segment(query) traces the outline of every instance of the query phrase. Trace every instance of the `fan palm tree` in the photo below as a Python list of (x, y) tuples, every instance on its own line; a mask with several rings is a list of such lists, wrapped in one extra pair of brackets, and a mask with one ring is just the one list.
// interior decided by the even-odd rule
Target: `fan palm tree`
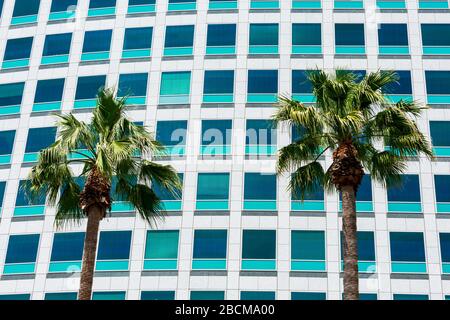
[[(164, 151), (163, 147), (155, 140), (147, 129), (130, 121), (125, 112), (125, 98), (117, 99), (113, 89), (101, 89), (98, 94), (97, 104), (93, 112), (90, 123), (80, 121), (71, 113), (58, 116), (58, 133), (55, 143), (40, 152), (38, 163), (32, 168), (26, 189), (31, 197), (46, 193), (48, 205), (56, 207), (55, 225), (60, 228), (69, 223), (80, 223), (87, 217), (87, 224), (84, 245), (79, 294), (79, 300), (90, 300), (91, 298), (99, 225), (101, 221), (111, 209), (113, 195), (119, 197), (114, 200), (123, 200), (131, 203), (143, 219), (151, 224), (164, 217), (160, 202), (150, 185), (155, 183), (175, 194), (180, 187), (177, 173), (171, 166), (158, 164), (141, 158), (138, 154), (150, 156), (154, 153)], [(77, 177), (73, 176), (72, 165), (82, 164), (82, 173)], [(113, 178), (115, 182), (115, 190), (111, 190)], [(84, 187), (80, 186), (80, 180), (85, 180)]]
[[(337, 190), (340, 194), (342, 205), (343, 252), (344, 264), (344, 300), (359, 300), (358, 277), (358, 264), (356, 212), (356, 194), (364, 174), (368, 172), (374, 180), (385, 186), (399, 184), (402, 172), (406, 171), (408, 156), (421, 154), (429, 158), (433, 157), (430, 143), (418, 127), (416, 121), (424, 108), (415, 102), (401, 100), (396, 103), (390, 102), (384, 93), (399, 80), (397, 73), (390, 71), (380, 71), (369, 73), (359, 81), (355, 73), (338, 70), (332, 75), (320, 70), (307, 71), (307, 77), (311, 83), (316, 100), (315, 107), (308, 106), (287, 96), (279, 96), (278, 111), (273, 116), (274, 123), (282, 123), (294, 126), (300, 135), (299, 139), (279, 150), (277, 162), (277, 174), (291, 173), (289, 189), (297, 197), (303, 200), (306, 194), (317, 190), (319, 186), (328, 191)], [(326, 170), (319, 159), (328, 150), (332, 151), (332, 163)], [(391, 148), (377, 149), (383, 142)]]

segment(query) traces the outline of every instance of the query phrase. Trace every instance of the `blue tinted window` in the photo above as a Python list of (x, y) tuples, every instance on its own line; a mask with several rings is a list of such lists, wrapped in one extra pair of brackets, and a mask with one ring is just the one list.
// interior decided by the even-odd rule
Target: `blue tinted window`
[(278, 45), (278, 24), (250, 24), (250, 45)]
[(450, 263), (450, 233), (441, 233), (439, 234), (440, 242), (440, 247), (442, 262), (446, 263)]
[(46, 148), (55, 142), (56, 132), (56, 127), (46, 127), (44, 128), (30, 128), (28, 134), (27, 142), (26, 144), (25, 153), (38, 152)]
[(345, 70), (339, 69), (335, 71), (335, 73), (338, 77), (338, 75), (342, 75), (350, 73), (352, 73), (355, 78), (356, 78), (355, 80), (356, 82), (360, 82), (364, 77), (366, 75), (366, 71), (364, 70)]
[(323, 187), (317, 184), (314, 186), (314, 190), (310, 191), (306, 191), (304, 195), (304, 199), (301, 198), (301, 194), (298, 192), (294, 192), (294, 189), (291, 195), (291, 199), (294, 200), (304, 200), (309, 201), (307, 200), (319, 201), (323, 201), (324, 199), (324, 191)]
[(229, 197), (229, 173), (198, 173), (197, 190), (197, 200), (227, 200)]
[(442, 94), (446, 95), (450, 94), (450, 71), (425, 71), (427, 94), (435, 94), (437, 95)]
[(4, 0), (0, 0), (0, 16), (1, 18), (3, 8), (3, 4)]
[(372, 201), (372, 185), (370, 175), (364, 175), (361, 183), (358, 189), (356, 196), (356, 200), (359, 201)]
[(208, 24), (207, 39), (207, 46), (234, 46), (236, 41), (236, 24)]
[(141, 294), (141, 300), (175, 300), (175, 291), (142, 291)]
[(127, 28), (125, 31), (124, 41), (124, 45), (123, 49), (125, 50), (140, 49), (144, 49), (151, 48), (152, 37), (153, 27), (142, 27), (140, 28)]
[(77, 300), (77, 292), (60, 292), (56, 293), (46, 293), (45, 296), (44, 300), (64, 301), (73, 300)]
[(242, 259), (276, 259), (276, 230), (243, 230), (242, 251)]
[(187, 25), (185, 26), (167, 26), (166, 29), (165, 44), (165, 48), (188, 47), (193, 47), (194, 29), (194, 25)]
[(96, 52), (105, 52), (110, 50), (111, 40), (112, 34), (112, 30), (101, 30), (97, 31), (86, 31), (85, 34), (82, 53)]
[(450, 175), (435, 175), (434, 178), (435, 186), (436, 202), (450, 202)]
[(298, 24), (292, 24), (292, 45), (321, 45), (321, 24), (317, 23), (302, 23)]
[(202, 145), (231, 145), (231, 138), (232, 120), (202, 120)]
[(4, 60), (8, 60), (25, 59), (30, 58), (31, 48), (32, 50), (33, 37), (26, 37), (28, 38), (9, 39), (7, 42), (4, 58)]
[[(358, 259), (360, 261), (375, 261), (375, 248), (374, 233), (369, 231), (357, 231), (357, 237)], [(344, 235), (341, 230), (341, 259), (345, 258), (344, 257)]]
[(22, 101), (22, 97), (25, 83), (21, 82), (23, 83), (0, 84), (0, 107), (7, 106), (20, 105)]
[(129, 259), (130, 252), (131, 238), (131, 231), (102, 231), (100, 234), (100, 238), (98, 248), (98, 253), (97, 260), (102, 260)]
[(391, 83), (383, 87), (383, 92), (387, 94), (412, 94), (412, 89), (411, 72), (409, 71), (396, 71), (397, 74), (399, 79), (398, 82)]
[(401, 178), (402, 180), (401, 185), (395, 187), (391, 187), (387, 189), (388, 197), (388, 201), (393, 201), (416, 202), (420, 202), (421, 200), (419, 179), (418, 175), (402, 175)]
[(32, 263), (36, 262), (37, 252), (39, 243), (40, 235), (38, 234), (28, 234), (26, 235), (10, 235), (9, 239), (6, 257), (5, 264), (13, 263)]
[(72, 37), (72, 33), (66, 33), (62, 34), (46, 35), (43, 52), (43, 56), (47, 56), (60, 55), (69, 54), (70, 50)]
[(408, 46), (408, 39), (407, 24), (379, 24), (378, 29), (378, 44), (381, 46)]
[(155, 4), (156, 0), (129, 0), (129, 4), (130, 6), (135, 5), (140, 5), (151, 4)]
[(310, 260), (325, 260), (325, 231), (312, 231), (300, 230), (298, 231), (291, 231), (291, 259)]
[(122, 74), (119, 76), (118, 97), (128, 96), (132, 96), (139, 97), (146, 96), (148, 75), (147, 73), (139, 73), (135, 74)]
[(309, 74), (307, 70), (293, 70), (292, 73), (292, 93), (304, 93), (311, 94), (313, 91), (312, 83), (310, 82), (308, 78), (308, 74)]
[(51, 8), (51, 12), (58, 12), (67, 11), (70, 7), (73, 10), (74, 7), (72, 6), (76, 6), (78, 1), (79, 0), (53, 0), (52, 3)]
[(226, 258), (227, 250), (227, 230), (195, 230), (194, 235), (194, 244), (193, 259), (221, 259)]
[(291, 295), (291, 300), (326, 300), (326, 293), (324, 292), (292, 292)]
[(19, 183), (18, 191), (17, 193), (15, 206), (20, 206), (41, 205), (45, 205), (46, 197), (44, 192), (42, 192), (39, 196), (35, 197), (30, 197), (26, 191), (25, 186), (28, 182), (25, 180), (21, 180)]
[(29, 294), (9, 294), (3, 295), (4, 294), (0, 295), (0, 301), (3, 300), (9, 301), (20, 300), (30, 300), (31, 295)]
[(430, 132), (433, 146), (438, 147), (445, 147), (450, 146), (450, 137), (449, 133), (450, 125), (450, 121), (430, 121)]
[(377, 300), (377, 294), (375, 293), (360, 293), (359, 296), (359, 300)]
[(219, 71), (205, 71), (204, 82), (204, 94), (232, 94), (234, 91), (234, 72), (235, 71), (230, 70)]
[(40, 4), (40, 0), (15, 0), (14, 10), (13, 13), (13, 17), (18, 17), (22, 16), (35, 15), (38, 13)]
[(35, 103), (52, 102), (61, 101), (62, 99), (64, 87), (65, 79), (63, 78), (61, 79), (39, 80), (37, 84), (35, 97), (34, 101)]
[(269, 120), (247, 120), (246, 125), (246, 145), (271, 145), (276, 144), (276, 129), (273, 122)]
[(156, 140), (165, 146), (186, 145), (187, 121), (185, 120), (175, 120), (173, 121), (158, 121), (157, 124), (156, 136)]
[(125, 300), (126, 294), (126, 292), (122, 291), (115, 291), (117, 292), (112, 291), (110, 292), (94, 292), (92, 296), (92, 300)]
[(252, 94), (253, 93), (278, 93), (278, 70), (248, 70), (248, 93)]
[(272, 174), (254, 173), (245, 173), (244, 188), (244, 199), (249, 200), (276, 200), (276, 175)]
[(447, 35), (450, 35), (450, 24), (421, 24), (422, 40), (422, 46), (450, 46), (450, 37)]
[(116, 5), (116, 0), (90, 0), (89, 9), (98, 8), (115, 7)]
[(51, 255), (51, 261), (78, 261), (82, 260), (84, 240), (85, 236), (85, 232), (71, 232), (69, 233), (55, 233)]
[(425, 254), (423, 233), (419, 232), (390, 232), (390, 241), (391, 261), (400, 262), (425, 262)]
[(15, 136), (15, 130), (11, 130), (7, 131), (0, 131), (0, 155), (7, 155), (12, 154), (13, 147)]
[[(175, 193), (171, 192), (165, 188), (163, 187), (155, 181), (153, 181), (152, 184), (152, 189), (156, 195), (160, 200), (181, 200), (182, 196), (182, 190), (180, 189), (175, 191)], [(184, 177), (183, 173), (178, 173), (178, 176), (181, 183), (183, 182), (183, 177)]]
[(241, 294), (241, 300), (275, 300), (275, 292), (269, 291), (242, 291)]
[(362, 46), (365, 44), (364, 31), (364, 24), (335, 24), (335, 45), (348, 45), (352, 46), (353, 45)]
[(105, 86), (106, 80), (106, 75), (100, 76), (91, 76), (79, 77), (78, 80), (75, 98), (75, 100), (93, 99), (96, 98), (98, 91)]
[(422, 294), (394, 294), (393, 296), (394, 300), (429, 300), (428, 295)]
[(0, 208), (2, 207), (4, 196), (6, 185), (6, 181), (1, 181), (0, 184)]
[(225, 293), (223, 292), (225, 291), (191, 291), (190, 296), (190, 300), (224, 300)]

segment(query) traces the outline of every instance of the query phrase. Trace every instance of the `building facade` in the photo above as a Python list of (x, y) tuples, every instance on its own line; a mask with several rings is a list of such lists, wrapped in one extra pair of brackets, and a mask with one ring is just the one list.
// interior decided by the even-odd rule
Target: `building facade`
[[(175, 166), (184, 183), (178, 198), (156, 188), (169, 215), (154, 229), (145, 224), (127, 203), (116, 201), (111, 214), (101, 224), (94, 285), (94, 299), (319, 299), (342, 300), (341, 226), (338, 194), (318, 191), (301, 203), (287, 192), (288, 176), (275, 176), (276, 150), (292, 141), (297, 133), (288, 127), (271, 128), (269, 123), (277, 93), (291, 95), (306, 103), (315, 102), (303, 71), (314, 68), (351, 70), (361, 74), (379, 69), (399, 71), (400, 81), (387, 94), (391, 100), (414, 99), (430, 107), (418, 121), (420, 129), (431, 138), (436, 161), (411, 156), (402, 188), (387, 190), (366, 177), (358, 194), (360, 270), (360, 288), (363, 299), (450, 299), (450, 147), (450, 8), (447, 0), (145, 0), (0, 0), (0, 207), (0, 299), (76, 299), (85, 223), (56, 231), (54, 224), (55, 209), (45, 205), (45, 198), (30, 203), (20, 188), (41, 150), (55, 140), (55, 112), (72, 112), (88, 122), (99, 87), (116, 87), (119, 96), (127, 96), (130, 118), (149, 127), (170, 153), (155, 160)], [(332, 154), (327, 152), (321, 161), (329, 166)]]

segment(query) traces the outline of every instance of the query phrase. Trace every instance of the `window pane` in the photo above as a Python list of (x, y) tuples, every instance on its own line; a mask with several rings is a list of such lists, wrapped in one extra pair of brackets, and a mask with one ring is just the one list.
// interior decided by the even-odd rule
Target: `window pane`
[(231, 140), (232, 120), (202, 120), (202, 145), (231, 145)]
[(378, 24), (378, 42), (380, 46), (408, 46), (408, 41), (407, 24)]
[(27, 37), (29, 38), (9, 39), (7, 43), (5, 51), (4, 60), (10, 60), (23, 59), (30, 58), (30, 55), (33, 41), (33, 37)]
[(250, 24), (250, 45), (278, 45), (278, 24)]
[(269, 145), (276, 144), (276, 140), (277, 140), (275, 124), (270, 120), (246, 120), (246, 144), (249, 145), (259, 144), (260, 145)]
[(443, 146), (445, 147), (450, 146), (450, 137), (449, 133), (450, 125), (450, 121), (430, 121), (430, 130), (431, 138), (433, 146), (438, 147)]
[(51, 12), (59, 12), (66, 11), (72, 6), (76, 6), (78, 1), (79, 0), (53, 0), (52, 3), (51, 8)]
[(97, 31), (86, 31), (83, 46), (82, 53), (95, 52), (104, 52), (110, 50), (111, 39), (112, 35), (112, 30), (101, 30)]
[(197, 192), (197, 200), (227, 200), (229, 197), (229, 173), (198, 173)]
[(72, 37), (72, 33), (66, 33), (62, 34), (46, 35), (43, 52), (43, 56), (47, 56), (60, 55), (69, 54), (71, 45)]
[(4, 294), (0, 295), (0, 301), (5, 301), (24, 300), (30, 300), (30, 294), (9, 294), (3, 295)]
[(40, 4), (40, 0), (16, 0), (13, 13), (13, 17), (25, 16), (30, 15), (34, 15), (38, 13)]
[(450, 202), (450, 175), (436, 175), (434, 176), (435, 186), (436, 202)]
[(325, 260), (325, 235), (324, 231), (292, 231), (291, 236), (291, 259), (312, 260)]
[(131, 236), (131, 231), (102, 231), (100, 234), (100, 238), (98, 247), (98, 255), (97, 260), (102, 260), (129, 259), (130, 254)]
[(1, 84), (0, 87), (0, 107), (5, 106), (7, 106), (20, 105), (22, 101), (22, 97), (25, 83), (21, 83)]
[(191, 291), (190, 296), (190, 300), (224, 300), (225, 293), (223, 292), (225, 291)]
[(249, 200), (276, 200), (276, 176), (273, 174), (251, 173), (245, 173), (244, 190), (244, 199)]
[(82, 260), (84, 240), (85, 238), (85, 232), (72, 232), (68, 233), (55, 233), (54, 238), (51, 256), (51, 261), (78, 261)]
[(177, 120), (173, 121), (157, 121), (156, 140), (165, 146), (186, 145), (187, 121), (185, 120)]
[(419, 179), (418, 175), (402, 175), (401, 178), (402, 182), (400, 186), (396, 187), (391, 187), (387, 189), (388, 197), (388, 201), (393, 201), (416, 202), (420, 202), (421, 200)]
[(304, 197), (304, 199), (301, 198), (299, 193), (293, 192), (292, 193), (292, 200), (304, 200), (309, 201), (307, 200), (323, 201), (324, 199), (324, 192), (323, 187), (317, 184), (316, 185), (313, 191), (306, 191)]
[(63, 301), (72, 300), (77, 300), (77, 292), (60, 292), (56, 293), (46, 293), (45, 296), (44, 300), (55, 300), (53, 301), (60, 300), (65, 300)]
[(364, 37), (364, 24), (335, 24), (335, 45), (359, 45), (363, 46), (365, 44)]
[(204, 82), (204, 94), (232, 94), (234, 91), (234, 70), (227, 70), (225, 71), (205, 71)]
[(226, 258), (227, 250), (227, 230), (195, 230), (194, 235), (194, 244), (193, 259), (221, 259)]
[(140, 49), (144, 49), (151, 48), (152, 36), (153, 27), (142, 27), (140, 28), (129, 28), (125, 30), (124, 45), (123, 49), (125, 50)]
[[(177, 190), (175, 195), (165, 188), (161, 186), (156, 182), (152, 182), (152, 189), (156, 195), (160, 200), (181, 200), (182, 198), (182, 190), (183, 189)], [(178, 176), (182, 184), (183, 180), (183, 173), (178, 173)]]
[(440, 247), (442, 262), (446, 263), (450, 263), (450, 233), (441, 233), (439, 234), (440, 242)]
[(450, 24), (421, 24), (422, 40), (422, 46), (450, 46), (450, 37), (448, 36), (450, 33)]
[(175, 300), (175, 292), (173, 291), (145, 291), (141, 292), (141, 300)]
[(391, 261), (419, 262), (425, 262), (425, 254), (423, 233), (419, 232), (390, 232), (390, 239)]
[(17, 191), (16, 201), (15, 205), (18, 206), (41, 205), (45, 205), (46, 196), (43, 192), (40, 196), (31, 199), (25, 191), (25, 185), (27, 182), (26, 180), (22, 180), (19, 182), (18, 193)]
[(178, 256), (178, 252), (179, 230), (158, 230), (156, 231), (147, 231), (147, 235), (145, 253), (145, 259), (176, 259)]
[(450, 94), (450, 71), (425, 71), (426, 82), (427, 94), (437, 94), (435, 95), (444, 94)]
[(118, 292), (94, 292), (92, 298), (92, 300), (125, 300), (126, 294), (126, 292), (120, 291)]
[(162, 75), (160, 93), (162, 95), (176, 95), (189, 94), (190, 90), (190, 80), (191, 74), (188, 70), (187, 72), (163, 72)]
[(75, 100), (92, 99), (96, 98), (99, 90), (105, 86), (106, 78), (105, 74), (100, 76), (91, 76), (79, 77), (78, 80), (75, 98)]
[(370, 175), (365, 174), (367, 175), (364, 175), (361, 183), (358, 189), (356, 196), (356, 200), (359, 201), (372, 201), (372, 185)]
[(176, 47), (193, 47), (194, 27), (192, 24), (187, 26), (166, 26), (165, 48)]
[(391, 83), (383, 87), (383, 92), (387, 94), (412, 94), (412, 86), (411, 75), (410, 71), (396, 71), (397, 74), (399, 78), (398, 82)]
[(147, 89), (148, 73), (138, 73), (136, 74), (121, 74), (119, 78), (118, 97), (130, 96), (135, 96), (139, 97), (146, 96)]
[(0, 184), (0, 208), (2, 207), (4, 196), (6, 185), (6, 181), (1, 181)]
[(326, 293), (322, 292), (292, 292), (291, 295), (291, 300), (326, 300)]
[(241, 300), (275, 300), (275, 292), (259, 291), (242, 291), (241, 294)]
[(292, 45), (321, 45), (321, 24), (311, 23), (302, 23), (298, 24), (292, 24)]
[(97, 8), (114, 7), (115, 7), (116, 3), (116, 0), (90, 0), (89, 9)]
[(236, 24), (208, 24), (207, 39), (207, 46), (234, 46), (236, 41)]
[(7, 155), (12, 154), (13, 147), (15, 136), (15, 130), (11, 130), (7, 131), (0, 131), (0, 155)]
[(429, 300), (428, 295), (416, 294), (394, 294), (393, 296), (394, 300)]
[(65, 79), (61, 79), (39, 80), (37, 84), (36, 92), (34, 102), (37, 103), (50, 102), (54, 102), (61, 101), (62, 99), (64, 87)]
[(277, 93), (278, 89), (278, 70), (248, 70), (248, 93)]
[(242, 259), (276, 259), (276, 230), (243, 230)]
[(40, 235), (38, 234), (31, 234), (27, 235), (11, 235), (9, 239), (8, 246), (5, 263), (31, 263), (36, 262), (37, 253)]
[(130, 6), (135, 5), (140, 5), (151, 4), (155, 4), (156, 1), (154, 0), (129, 0), (129, 4)]
[[(375, 248), (374, 233), (370, 231), (357, 231), (357, 236), (358, 258), (359, 261), (375, 261)], [(341, 230), (341, 259), (344, 259), (344, 235)]]
[(292, 73), (292, 93), (303, 93), (312, 94), (313, 90), (312, 85), (308, 78), (309, 71), (305, 70), (293, 70)]
[(38, 152), (46, 148), (55, 142), (56, 132), (56, 127), (47, 127), (45, 128), (30, 128), (28, 134), (27, 142), (26, 144), (25, 153)]

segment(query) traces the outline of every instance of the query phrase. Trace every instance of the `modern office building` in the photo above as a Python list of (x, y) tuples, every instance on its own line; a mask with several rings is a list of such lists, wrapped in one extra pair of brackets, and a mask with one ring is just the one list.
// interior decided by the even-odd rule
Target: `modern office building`
[[(0, 0), (0, 299), (76, 299), (85, 225), (56, 230), (54, 224), (55, 209), (45, 205), (45, 199), (29, 202), (19, 187), (36, 161), (39, 151), (53, 142), (56, 134), (54, 112), (74, 112), (80, 119), (89, 120), (99, 87), (116, 87), (120, 96), (128, 96), (129, 117), (153, 130), (171, 154), (155, 160), (175, 166), (184, 183), (178, 198), (159, 191), (168, 214), (164, 222), (152, 229), (141, 220), (127, 203), (115, 201), (111, 215), (101, 222), (93, 299), (319, 299), (342, 300), (341, 224), (338, 194), (314, 193), (303, 202), (293, 199), (287, 190), (288, 176), (275, 176), (276, 151), (296, 137), (288, 126), (267, 131), (277, 93), (289, 94), (306, 103), (315, 103), (303, 70), (319, 67), (331, 71), (337, 68), (363, 73), (380, 69), (398, 71), (401, 80), (388, 93), (393, 102), (403, 97), (430, 105), (418, 122), (421, 129), (431, 138), (436, 156), (435, 162), (411, 156), (402, 188), (386, 190), (366, 176), (358, 196), (360, 277), (360, 288), (363, 299), (450, 299), (450, 12), (448, 0), (83, 0)], [(321, 161), (329, 166), (332, 155), (327, 152)]]

